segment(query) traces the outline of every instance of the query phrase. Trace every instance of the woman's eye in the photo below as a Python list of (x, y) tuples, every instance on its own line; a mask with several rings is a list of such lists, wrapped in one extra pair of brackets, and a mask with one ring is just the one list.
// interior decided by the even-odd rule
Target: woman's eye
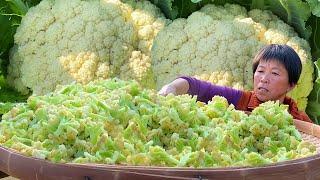
[(275, 72), (272, 72), (272, 74), (278, 76), (279, 74)]
[(261, 70), (259, 70), (256, 72), (263, 73), (263, 71)]

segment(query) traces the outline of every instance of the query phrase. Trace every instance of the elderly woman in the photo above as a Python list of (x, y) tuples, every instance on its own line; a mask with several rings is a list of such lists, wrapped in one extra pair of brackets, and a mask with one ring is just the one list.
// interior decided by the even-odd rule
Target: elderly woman
[(251, 111), (261, 103), (271, 100), (273, 101), (278, 100), (282, 103), (289, 105), (288, 111), (294, 118), (305, 121), (312, 122), (306, 113), (298, 110), (296, 102), (285, 95), (296, 86), (300, 76), (302, 68), (301, 60), (295, 51), (290, 47), (286, 45), (280, 45), (270, 44), (261, 49), (255, 57), (253, 63), (254, 83), (254, 87), (253, 91), (242, 91), (227, 87), (215, 85), (208, 82), (202, 81), (195, 78), (184, 76), (178, 78), (161, 88), (158, 94), (165, 95), (171, 93), (175, 95), (188, 94), (193, 95), (197, 95), (197, 100), (207, 103), (213, 96), (218, 95), (223, 96), (228, 100), (229, 104), (234, 104), (236, 109), (246, 111)]

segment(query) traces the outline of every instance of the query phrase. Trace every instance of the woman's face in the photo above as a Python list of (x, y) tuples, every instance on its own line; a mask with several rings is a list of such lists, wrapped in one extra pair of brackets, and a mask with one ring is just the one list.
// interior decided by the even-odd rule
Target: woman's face
[(289, 84), (289, 80), (288, 73), (283, 64), (282, 64), (275, 60), (268, 60), (270, 61), (261, 60), (254, 74), (254, 92), (255, 92), (258, 99), (263, 102), (270, 100), (278, 100), (282, 103), (286, 95), (286, 93), (293, 89), (295, 85), (293, 84), (294, 85)]

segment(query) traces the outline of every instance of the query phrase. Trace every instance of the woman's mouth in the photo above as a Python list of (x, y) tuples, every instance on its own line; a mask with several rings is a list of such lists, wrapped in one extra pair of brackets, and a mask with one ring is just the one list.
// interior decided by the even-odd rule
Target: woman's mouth
[(267, 92), (270, 91), (266, 88), (262, 87), (258, 87), (258, 90), (261, 92)]

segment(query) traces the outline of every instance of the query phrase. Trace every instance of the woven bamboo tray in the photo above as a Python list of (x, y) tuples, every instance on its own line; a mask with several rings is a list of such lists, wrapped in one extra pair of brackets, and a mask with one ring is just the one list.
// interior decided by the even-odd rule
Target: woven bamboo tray
[(0, 146), (0, 170), (14, 177), (22, 179), (47, 179), (60, 179), (90, 180), (101, 179), (137, 179), (141, 180), (148, 179), (174, 179), (178, 180), (189, 179), (204, 179), (239, 180), (251, 180), (255, 179), (268, 180), (301, 180), (306, 179), (311, 180), (316, 179), (320, 179), (320, 126), (306, 122), (295, 120), (294, 122), (298, 130), (302, 133), (303, 139), (314, 143), (317, 147), (318, 154), (310, 157), (268, 165), (260, 167), (244, 167), (222, 168), (203, 168), (199, 169), (193, 168), (179, 168), (157, 167), (135, 166), (104, 165), (102, 164), (58, 164), (43, 160), (24, 156)]

